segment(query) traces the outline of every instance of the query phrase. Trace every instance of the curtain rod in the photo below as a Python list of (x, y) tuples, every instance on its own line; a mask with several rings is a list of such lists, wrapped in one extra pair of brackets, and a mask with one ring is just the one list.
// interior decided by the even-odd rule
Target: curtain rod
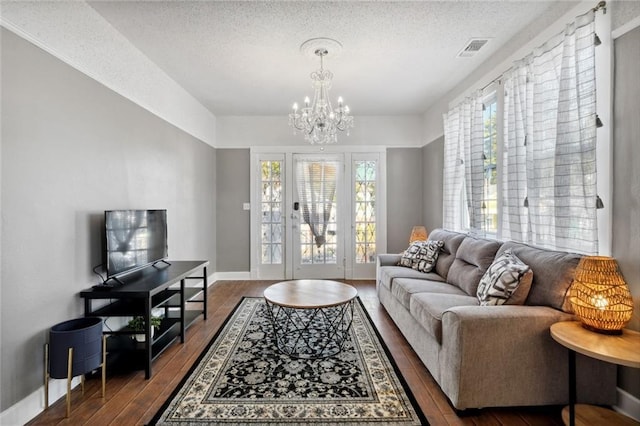
[(600, 1), (592, 10), (593, 12), (597, 12), (599, 10), (603, 10), (603, 14), (606, 14), (606, 1)]
[[(497, 82), (499, 85), (504, 74), (512, 68), (511, 66), (510, 68), (503, 72), (497, 77), (486, 84), (486, 85), (479, 89), (479, 91), (483, 92), (484, 90), (493, 84)], [(605, 13), (606, 15), (606, 1), (600, 1), (596, 6), (591, 9), (591, 11), (596, 12), (600, 10), (602, 10), (604, 15)]]

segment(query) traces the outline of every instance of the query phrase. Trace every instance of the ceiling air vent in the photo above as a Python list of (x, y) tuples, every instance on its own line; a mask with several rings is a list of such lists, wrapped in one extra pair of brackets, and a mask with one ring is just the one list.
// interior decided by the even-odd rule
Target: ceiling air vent
[(466, 45), (457, 55), (457, 57), (465, 58), (474, 56), (489, 40), (489, 38), (475, 38), (470, 40)]

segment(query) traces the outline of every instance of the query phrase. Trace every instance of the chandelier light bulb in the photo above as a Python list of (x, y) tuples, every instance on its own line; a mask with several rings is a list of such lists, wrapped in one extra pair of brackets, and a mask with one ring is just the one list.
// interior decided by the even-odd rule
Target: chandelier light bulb
[(306, 96), (304, 100), (305, 106), (307, 107), (309, 106), (310, 100), (308, 96)]
[(298, 105), (299, 104), (295, 103), (293, 105), (293, 110), (294, 112), (298, 110)]

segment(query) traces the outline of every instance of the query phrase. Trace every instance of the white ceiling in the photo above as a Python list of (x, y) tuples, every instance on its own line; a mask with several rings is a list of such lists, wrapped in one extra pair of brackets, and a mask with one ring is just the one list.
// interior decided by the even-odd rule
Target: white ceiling
[[(305, 94), (312, 95), (309, 73), (319, 67), (319, 61), (301, 55), (299, 48), (304, 41), (317, 37), (329, 37), (342, 42), (343, 50), (339, 57), (327, 59), (324, 66), (335, 74), (330, 97), (343, 96), (354, 115), (402, 115), (421, 114), (511, 40), (524, 32), (535, 35), (536, 23), (547, 26), (578, 2), (535, 1), (467, 1), (363, 2), (169, 1), (89, 1), (90, 5), (137, 48), (216, 115), (285, 115), (294, 102), (301, 102)], [(455, 58), (470, 39), (475, 37), (492, 38), (474, 58)]]

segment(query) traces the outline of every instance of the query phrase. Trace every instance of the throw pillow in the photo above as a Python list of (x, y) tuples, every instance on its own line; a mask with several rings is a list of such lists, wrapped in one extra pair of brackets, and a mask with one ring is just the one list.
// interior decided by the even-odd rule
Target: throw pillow
[(429, 240), (421, 244), (415, 256), (415, 261), (412, 268), (425, 273), (431, 272), (435, 266), (438, 258), (438, 256), (444, 245), (443, 241)]
[(424, 241), (415, 241), (404, 251), (398, 264), (400, 266), (408, 267), (412, 268), (414, 263), (415, 257), (420, 248), (421, 243), (424, 243)]
[(506, 305), (524, 305), (530, 291), (533, 279), (533, 272), (530, 268), (530, 270), (524, 274), (520, 280), (519, 284), (508, 299), (503, 303)]
[[(529, 266), (525, 264), (510, 250), (506, 250), (493, 261), (481, 279), (477, 291), (477, 296), (481, 305), (523, 304), (528, 294), (532, 282), (533, 274)], [(521, 285), (522, 289), (518, 290)], [(509, 300), (513, 297), (513, 301)]]
[(431, 272), (436, 263), (439, 253), (444, 246), (444, 241), (427, 240), (429, 241), (415, 241), (406, 249), (402, 255), (398, 265), (412, 268), (421, 272)]

